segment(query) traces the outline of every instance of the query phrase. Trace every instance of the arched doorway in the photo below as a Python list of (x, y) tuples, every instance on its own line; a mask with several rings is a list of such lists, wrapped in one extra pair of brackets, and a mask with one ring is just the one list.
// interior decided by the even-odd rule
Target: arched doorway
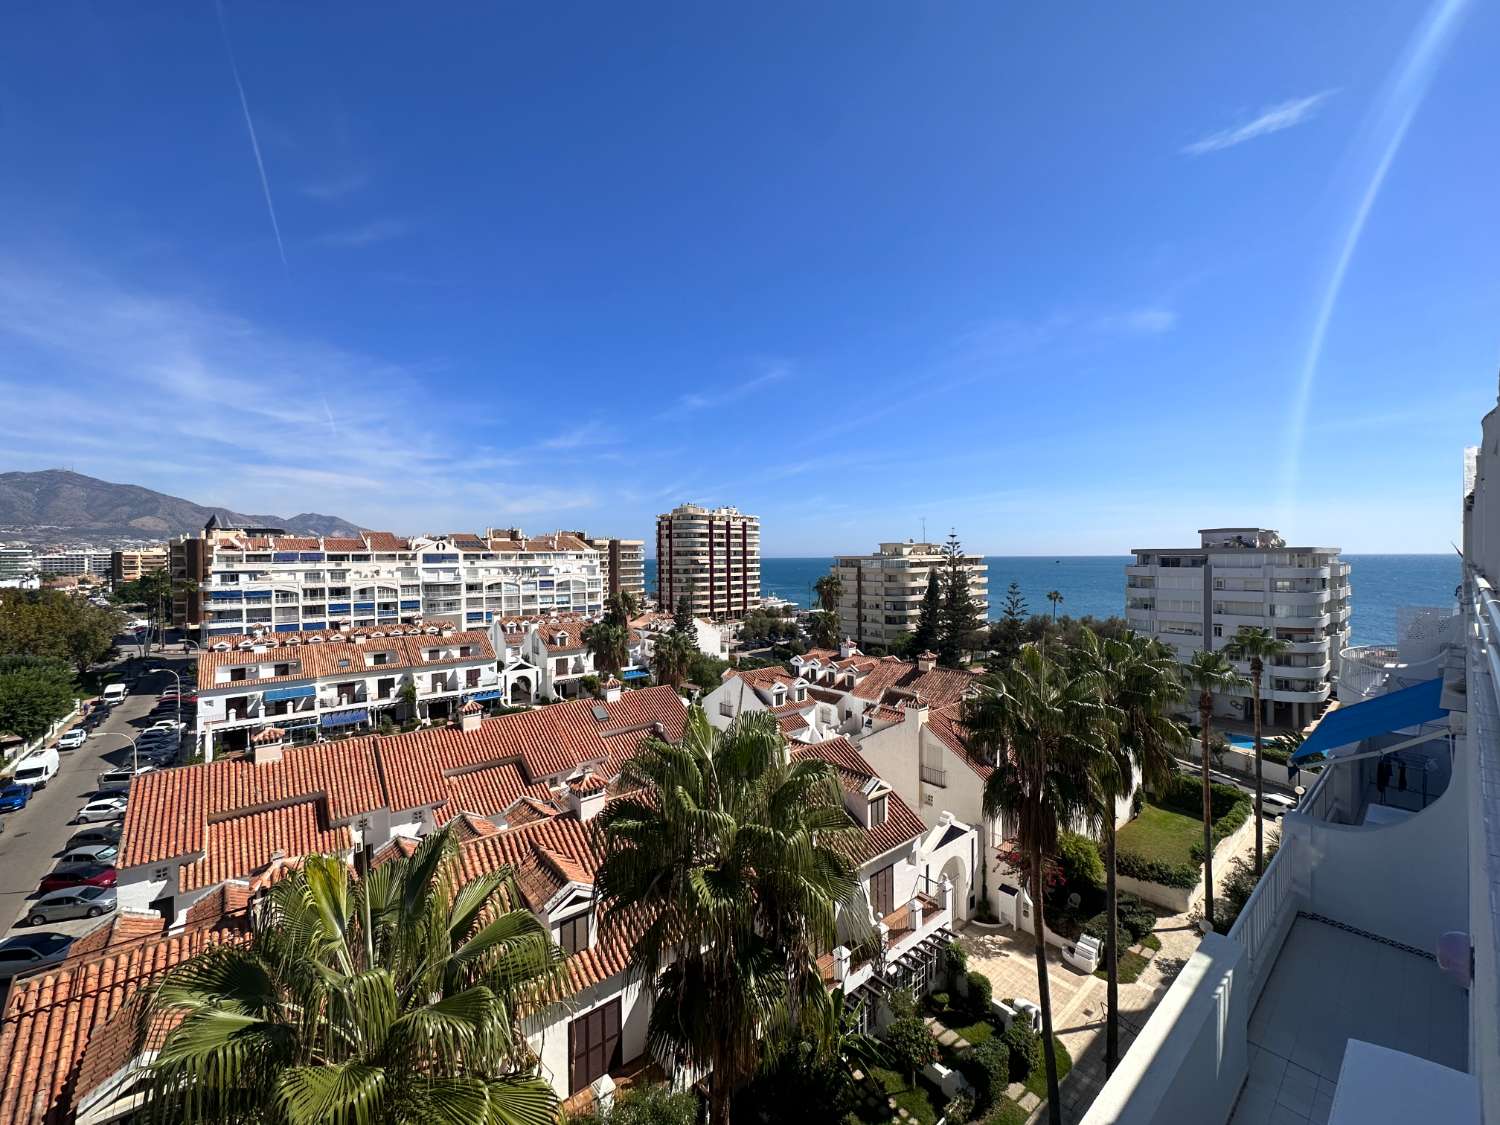
[(953, 885), (953, 917), (955, 922), (967, 919), (970, 913), (969, 902), (971, 875), (963, 858), (953, 854), (944, 864), (938, 876), (938, 885), (946, 877)]
[(533, 683), (530, 677), (526, 675), (518, 675), (511, 680), (509, 692), (509, 706), (528, 706), (534, 702), (534, 694)]

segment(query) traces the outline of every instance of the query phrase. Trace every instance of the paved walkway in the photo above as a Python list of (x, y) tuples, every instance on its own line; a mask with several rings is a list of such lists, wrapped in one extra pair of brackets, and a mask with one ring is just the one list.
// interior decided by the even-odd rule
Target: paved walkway
[[(1048, 947), (1048, 965), (1054, 1031), (1073, 1059), (1073, 1068), (1062, 1084), (1063, 1120), (1071, 1125), (1082, 1118), (1104, 1084), (1105, 1016), (1106, 981), (1064, 964), (1056, 947)], [(1119, 985), (1121, 1050), (1123, 1056), (1201, 940), (1197, 925), (1202, 909), (1201, 892), (1185, 913), (1160, 916), (1155, 932), (1162, 945), (1135, 983)], [(1009, 929), (984, 930), (965, 924), (958, 937), (968, 954), (970, 967), (985, 973), (992, 981), (996, 999), (1018, 997), (1039, 1002), (1033, 938)], [(1226, 861), (1215, 865), (1215, 888), (1221, 888), (1232, 864)], [(1247, 833), (1245, 844), (1226, 860), (1254, 853), (1253, 833)], [(1277, 839), (1277, 828), (1267, 821), (1266, 841), (1268, 846)], [(1032, 1122), (1042, 1115), (1033, 1112)]]

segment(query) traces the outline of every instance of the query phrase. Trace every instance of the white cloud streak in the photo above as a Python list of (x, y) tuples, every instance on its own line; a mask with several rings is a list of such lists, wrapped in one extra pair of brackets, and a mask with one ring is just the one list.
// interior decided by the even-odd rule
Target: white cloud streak
[(410, 226), (402, 220), (383, 218), (352, 228), (327, 232), (312, 239), (316, 244), (329, 247), (357, 249), (402, 236), (409, 232)]
[(287, 259), (262, 154), (244, 87), (238, 69), (230, 37), (222, 0), (215, 0), (220, 27), (257, 167), (272, 229), (283, 266), (287, 266)]
[(1268, 107), (1250, 121), (1212, 133), (1183, 147), (1180, 152), (1185, 155), (1200, 156), (1228, 149), (1258, 138), (1291, 128), (1310, 120), (1324, 102), (1338, 91), (1330, 89), (1308, 96), (1289, 100)]

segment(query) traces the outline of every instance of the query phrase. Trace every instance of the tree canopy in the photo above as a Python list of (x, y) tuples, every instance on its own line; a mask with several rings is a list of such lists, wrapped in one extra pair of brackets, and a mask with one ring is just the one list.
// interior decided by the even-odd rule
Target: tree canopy
[(68, 662), (80, 675), (110, 654), (116, 637), (124, 627), (124, 617), (116, 610), (100, 607), (61, 590), (0, 590), (0, 654), (45, 657)]

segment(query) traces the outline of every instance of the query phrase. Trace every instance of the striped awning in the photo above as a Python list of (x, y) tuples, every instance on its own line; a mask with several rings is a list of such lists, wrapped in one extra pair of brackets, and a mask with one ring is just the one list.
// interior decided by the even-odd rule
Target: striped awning
[(325, 714), (320, 717), (320, 725), (326, 728), (346, 726), (368, 721), (369, 715), (365, 708)]
[(311, 684), (302, 686), (269, 689), (263, 693), (263, 699), (267, 702), (277, 702), (310, 697), (314, 695), (316, 690)]

